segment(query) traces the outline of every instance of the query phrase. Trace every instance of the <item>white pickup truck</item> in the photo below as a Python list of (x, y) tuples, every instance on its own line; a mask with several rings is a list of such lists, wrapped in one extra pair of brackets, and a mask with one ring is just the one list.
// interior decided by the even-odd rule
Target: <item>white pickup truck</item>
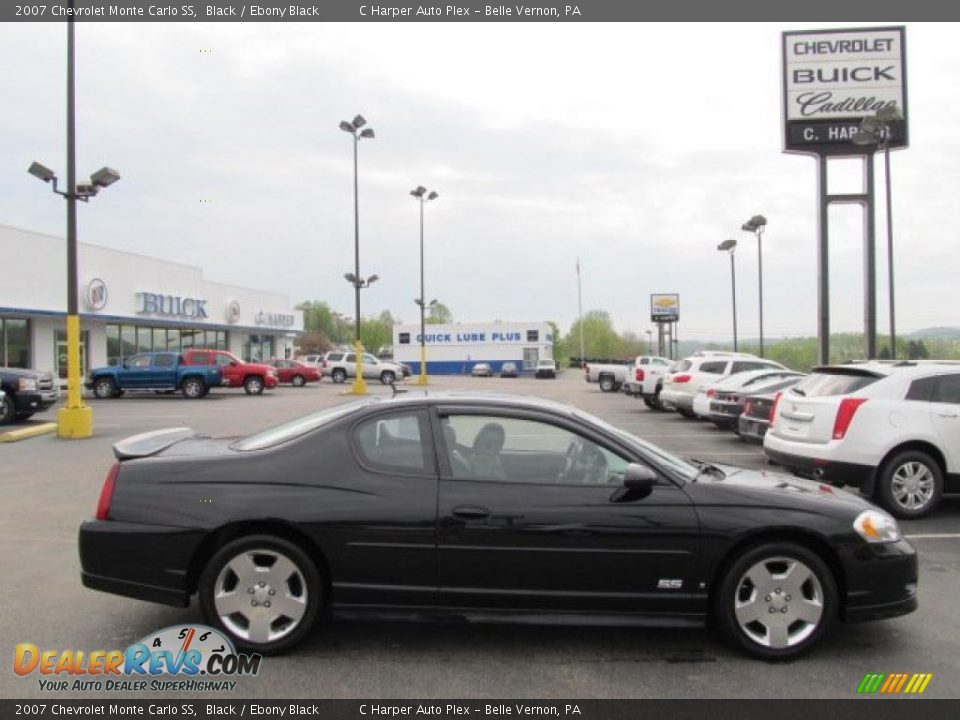
[(643, 399), (645, 404), (652, 409), (660, 409), (658, 394), (663, 378), (668, 372), (673, 362), (670, 359), (658, 356), (641, 356), (636, 359), (632, 372), (623, 383), (623, 391), (629, 396)]
[(632, 389), (636, 380), (636, 369), (641, 368), (653, 367), (653, 363), (662, 366), (664, 370), (668, 367), (671, 361), (655, 356), (638, 356), (633, 363), (615, 364), (588, 363), (584, 369), (586, 382), (597, 382), (603, 392), (614, 392), (631, 385), (631, 390), (627, 394), (633, 394)]

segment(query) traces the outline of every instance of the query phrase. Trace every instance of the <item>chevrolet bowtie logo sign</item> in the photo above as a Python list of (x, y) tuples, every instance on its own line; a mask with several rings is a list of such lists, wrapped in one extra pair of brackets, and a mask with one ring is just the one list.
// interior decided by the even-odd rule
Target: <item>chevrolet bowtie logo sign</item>
[(886, 694), (890, 695), (899, 694), (923, 694), (933, 677), (933, 673), (867, 673), (861, 681), (857, 689), (857, 694)]

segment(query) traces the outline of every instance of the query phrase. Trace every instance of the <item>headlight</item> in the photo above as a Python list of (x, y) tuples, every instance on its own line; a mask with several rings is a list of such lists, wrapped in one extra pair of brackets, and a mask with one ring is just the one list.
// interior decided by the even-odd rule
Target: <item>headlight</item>
[(21, 377), (19, 380), (19, 391), (24, 392), (33, 392), (37, 391), (38, 386), (36, 378), (26, 377)]
[(854, 521), (853, 528), (861, 537), (869, 543), (886, 543), (899, 541), (902, 537), (900, 529), (895, 519), (883, 511), (871, 508), (860, 513)]

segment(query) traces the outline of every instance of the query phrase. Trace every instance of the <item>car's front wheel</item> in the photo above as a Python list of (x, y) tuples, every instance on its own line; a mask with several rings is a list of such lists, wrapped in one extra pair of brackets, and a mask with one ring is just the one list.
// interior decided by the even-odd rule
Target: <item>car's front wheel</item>
[(244, 382), (244, 390), (249, 395), (257, 395), (262, 394), (264, 387), (264, 380), (259, 376), (253, 375), (247, 377)]
[(229, 635), (238, 646), (261, 653), (274, 653), (286, 650), (303, 640), (311, 630), (323, 601), (323, 586), (316, 565), (300, 547), (284, 539), (267, 535), (253, 535), (230, 542), (219, 550), (207, 564), (200, 577), (198, 591), (201, 608), (207, 623)]
[(772, 542), (750, 548), (736, 558), (720, 581), (715, 610), (717, 622), (724, 634), (739, 648), (756, 657), (771, 661), (792, 659), (810, 650), (823, 636), (837, 612), (838, 597), (835, 580), (829, 568), (820, 556), (802, 545), (789, 542)]
[(918, 518), (931, 512), (937, 505), (941, 499), (943, 484), (943, 475), (939, 464), (927, 453), (915, 450), (907, 450), (892, 457), (881, 467), (877, 491), (881, 504), (897, 517), (903, 519)]

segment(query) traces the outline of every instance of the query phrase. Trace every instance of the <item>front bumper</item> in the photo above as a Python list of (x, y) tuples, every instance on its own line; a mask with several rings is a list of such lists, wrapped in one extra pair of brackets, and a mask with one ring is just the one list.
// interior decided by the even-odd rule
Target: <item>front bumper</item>
[[(17, 392), (13, 399), (15, 409), (18, 414), (23, 413), (33, 413), (40, 412), (49, 408), (56, 402), (56, 398), (44, 397), (44, 393), (38, 392)], [(8, 401), (11, 396), (8, 395)]]
[(202, 540), (202, 532), (183, 528), (108, 521), (91, 520), (83, 523), (79, 529), (78, 545), (83, 585), (92, 589), (147, 601), (183, 607), (188, 606), (196, 579), (189, 576), (190, 561)]
[(917, 587), (918, 579), (918, 563), (915, 549), (905, 539), (895, 543), (873, 544), (862, 544), (844, 561), (846, 592), (840, 615), (845, 622), (852, 623), (884, 619), (905, 615), (918, 609)]
[(809, 456), (802, 456), (784, 452), (768, 447), (769, 436), (765, 441), (764, 453), (771, 461), (801, 476), (820, 480), (835, 485), (849, 485), (859, 487), (867, 486), (872, 480), (875, 470), (873, 466), (844, 462), (835, 461)]

